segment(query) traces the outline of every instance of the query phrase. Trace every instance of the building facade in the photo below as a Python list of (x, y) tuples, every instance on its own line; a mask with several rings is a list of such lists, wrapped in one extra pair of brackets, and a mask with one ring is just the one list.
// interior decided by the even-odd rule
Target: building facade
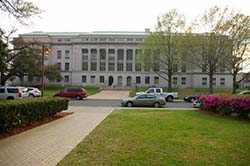
[[(144, 32), (95, 32), (87, 33), (77, 32), (71, 33), (67, 32), (63, 33), (55, 32), (35, 32), (19, 35), (26, 41), (38, 41), (51, 49), (51, 55), (45, 58), (45, 64), (57, 64), (57, 65), (61, 72), (62, 80), (59, 79), (54, 82), (46, 82), (46, 84), (74, 85), (93, 86), (127, 87), (144, 86), (154, 86), (167, 87), (167, 81), (158, 76), (154, 71), (145, 71), (137, 60), (136, 56), (140, 53), (141, 49), (140, 49), (148, 32)], [(173, 76), (173, 87), (184, 88), (189, 87), (194, 88), (207, 88), (209, 79), (205, 72), (198, 68), (190, 64), (184, 64), (186, 65), (179, 68)], [(222, 69), (220, 69), (215, 75), (213, 79), (214, 88), (232, 88), (232, 76)], [(37, 83), (39, 83), (40, 79), (36, 79)]]

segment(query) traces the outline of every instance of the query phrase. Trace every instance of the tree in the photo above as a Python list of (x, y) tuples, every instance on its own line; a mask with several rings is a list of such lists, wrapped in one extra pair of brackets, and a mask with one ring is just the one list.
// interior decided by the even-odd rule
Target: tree
[(24, 39), (19, 38), (15, 38), (15, 39), (13, 42), (16, 48), (17, 47), (26, 46), (25, 48), (19, 51), (19, 55), (13, 59), (12, 63), (11, 73), (19, 78), (21, 80), (21, 84), (25, 76), (27, 76), (29, 81), (32, 81), (35, 76), (40, 76), (41, 70), (40, 68), (41, 64), (41, 49), (40, 49), (33, 43), (27, 43), (22, 40)]
[(233, 84), (232, 93), (235, 94), (236, 92), (237, 86), (244, 78), (237, 81), (237, 76), (240, 71), (242, 71), (242, 66), (245, 61), (250, 57), (250, 55), (246, 54), (247, 51), (249, 51), (250, 43), (250, 16), (247, 16), (241, 13), (236, 13), (229, 19), (223, 24), (217, 27), (226, 35), (229, 36), (230, 41), (228, 49), (229, 49), (227, 54), (226, 55), (224, 60), (225, 66), (230, 73), (232, 74), (233, 78)]
[(13, 29), (10, 34), (6, 35), (2, 34), (1, 36), (0, 43), (1, 41), (0, 49), (1, 53), (0, 57), (1, 57), (0, 65), (1, 81), (1, 85), (4, 85), (7, 80), (12, 77), (15, 76), (19, 77), (22, 81), (23, 76), (28, 76), (35, 75), (39, 73), (41, 64), (40, 60), (41, 55), (40, 50), (36, 48), (33, 44), (24, 42), (21, 38), (18, 38), (11, 40), (11, 34), (15, 32)]
[(182, 34), (180, 33), (184, 28), (185, 24), (185, 20), (184, 16), (178, 13), (176, 9), (172, 9), (160, 18), (158, 16), (158, 24), (155, 32), (151, 32), (145, 39), (143, 47), (143, 54), (139, 55), (139, 59), (143, 64), (145, 70), (152, 70), (162, 78), (168, 82), (168, 91), (172, 91), (172, 76), (176, 71), (176, 67), (181, 61), (181, 44)]
[(26, 20), (33, 16), (37, 15), (43, 12), (42, 11), (42, 10), (37, 7), (36, 5), (31, 2), (29, 2), (22, 0), (11, 0), (13, 1), (7, 0), (0, 0), (0, 10), (1, 10), (7, 13), (11, 16), (12, 16), (18, 21), (22, 24), (26, 24), (25, 21)]
[(47, 65), (45, 68), (45, 77), (50, 81), (54, 81), (59, 78), (60, 80), (61, 78), (60, 71), (57, 66), (57, 64), (53, 64), (55, 65)]
[[(230, 42), (227, 36), (222, 33), (221, 29), (217, 28), (224, 23), (227, 18), (226, 16), (231, 14), (230, 13), (227, 7), (223, 11), (219, 7), (215, 6), (208, 11), (193, 24), (194, 26), (189, 28), (186, 35), (185, 40), (186, 55), (192, 64), (196, 66), (209, 76), (209, 93), (212, 94), (213, 92), (213, 78), (216, 71), (222, 65), (224, 57), (227, 52)], [(205, 30), (205, 33), (194, 33), (192, 32), (194, 28), (201, 29)]]

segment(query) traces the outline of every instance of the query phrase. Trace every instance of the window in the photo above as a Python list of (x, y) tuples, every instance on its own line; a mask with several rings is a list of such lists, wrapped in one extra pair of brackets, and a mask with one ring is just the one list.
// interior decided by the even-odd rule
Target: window
[(69, 77), (70, 76), (66, 75), (64, 77), (64, 82), (67, 83), (69, 82)]
[(156, 93), (161, 93), (161, 89), (157, 88), (156, 91)]
[(106, 50), (104, 49), (100, 49), (100, 60), (106, 60)]
[(173, 65), (173, 70), (174, 72), (178, 72), (178, 65), (176, 64)]
[(91, 54), (97, 54), (97, 49), (91, 49)]
[(123, 63), (118, 63), (117, 70), (119, 71), (123, 71)]
[(82, 77), (82, 83), (86, 83), (87, 82), (87, 78), (84, 74)]
[(205, 72), (203, 73), (207, 72), (207, 64), (203, 64), (202, 67), (202, 72)]
[(184, 77), (181, 78), (181, 83), (182, 85), (186, 85), (186, 78)]
[(61, 59), (62, 54), (62, 50), (57, 50), (57, 59)]
[(114, 71), (115, 67), (115, 63), (111, 62), (109, 62), (108, 69), (108, 71)]
[(70, 50), (65, 50), (65, 59), (70, 59)]
[(36, 82), (40, 82), (40, 77), (36, 77)]
[(132, 71), (132, 63), (126, 63), (126, 71)]
[(181, 72), (186, 72), (186, 64), (182, 64)]
[(95, 84), (95, 76), (91, 76), (90, 81), (91, 84)]
[(178, 78), (177, 77), (173, 77), (173, 85), (177, 85), (178, 83)]
[(4, 88), (0, 88), (0, 93), (5, 93), (5, 89)]
[(106, 71), (106, 63), (105, 62), (101, 62), (100, 65), (100, 71)]
[(57, 63), (57, 69), (60, 70), (61, 70), (61, 63)]
[(95, 62), (91, 62), (91, 71), (96, 71), (97, 69), (97, 63)]
[(100, 83), (104, 83), (104, 76), (100, 76)]
[(220, 84), (221, 86), (225, 86), (225, 78), (220, 78)]
[(135, 70), (137, 71), (141, 71), (142, 68), (140, 63), (136, 63)]
[(207, 79), (208, 78), (204, 77), (202, 79), (202, 86), (207, 86)]
[(216, 84), (216, 78), (213, 78), (212, 84), (215, 86)]
[(147, 76), (145, 78), (145, 84), (150, 84), (150, 78), (151, 77)]
[(88, 49), (82, 49), (82, 54), (88, 54)]
[(123, 61), (124, 59), (124, 50), (122, 49), (118, 49), (118, 61)]
[(56, 78), (56, 82), (60, 83), (61, 81), (61, 76), (59, 76)]
[(69, 63), (65, 63), (65, 71), (69, 71), (69, 66), (70, 64)]
[(113, 49), (109, 49), (108, 52), (110, 54), (115, 54), (115, 50)]
[(7, 92), (10, 93), (19, 93), (19, 92), (18, 88), (7, 88)]
[(128, 61), (132, 61), (133, 59), (133, 50), (131, 49), (127, 49), (126, 52), (126, 57)]
[(136, 84), (140, 84), (141, 82), (141, 77), (140, 76), (136, 76)]
[(225, 72), (225, 66), (223, 64), (220, 68), (220, 72), (223, 73)]
[(154, 84), (159, 84), (159, 77), (154, 77)]
[(83, 71), (87, 71), (88, 69), (88, 62), (82, 62), (82, 69)]

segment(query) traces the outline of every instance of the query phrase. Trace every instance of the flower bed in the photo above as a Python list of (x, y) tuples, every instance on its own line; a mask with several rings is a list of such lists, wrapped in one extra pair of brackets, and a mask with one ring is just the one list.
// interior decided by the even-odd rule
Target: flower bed
[(206, 110), (204, 111), (209, 111), (225, 115), (236, 115), (243, 118), (249, 118), (250, 110), (250, 98), (238, 97), (233, 97), (217, 96), (213, 96), (210, 95), (206, 96), (202, 96), (198, 99), (201, 103), (201, 109)]

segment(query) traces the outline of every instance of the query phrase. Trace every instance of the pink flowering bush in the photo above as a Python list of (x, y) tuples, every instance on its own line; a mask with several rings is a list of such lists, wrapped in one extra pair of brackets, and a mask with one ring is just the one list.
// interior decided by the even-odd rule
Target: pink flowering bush
[(248, 115), (250, 112), (250, 98), (246, 98), (240, 97), (235, 98), (222, 96), (216, 96), (208, 95), (206, 96), (202, 96), (198, 99), (201, 103), (201, 108), (206, 111), (210, 111), (221, 114), (225, 115), (229, 115), (232, 113), (237, 113), (239, 116), (244, 117), (248, 117)]

